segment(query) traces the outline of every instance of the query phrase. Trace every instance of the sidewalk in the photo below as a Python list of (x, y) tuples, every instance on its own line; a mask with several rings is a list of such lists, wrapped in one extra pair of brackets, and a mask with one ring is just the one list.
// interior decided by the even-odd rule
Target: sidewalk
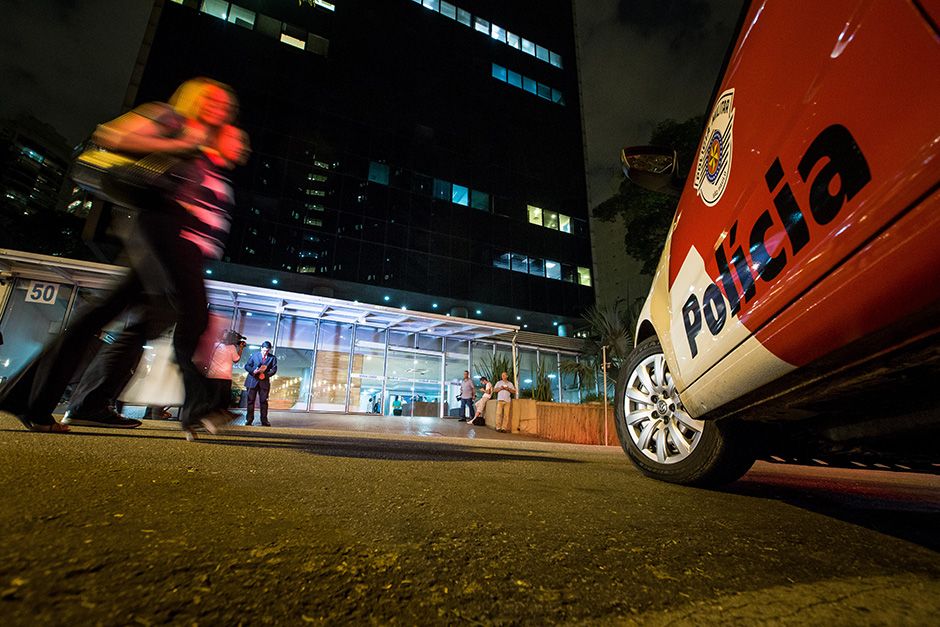
[[(283, 411), (269, 411), (269, 420), (272, 429), (282, 428), (301, 429), (305, 428), (375, 434), (501, 440), (523, 440), (542, 441), (537, 438), (519, 434), (498, 433), (493, 429), (469, 425), (452, 418), (392, 416)], [(129, 407), (125, 410), (127, 416), (141, 418), (143, 408)], [(242, 417), (231, 424), (237, 426), (244, 426), (245, 409), (237, 409), (233, 411)], [(260, 424), (257, 410), (253, 427), (260, 428)]]

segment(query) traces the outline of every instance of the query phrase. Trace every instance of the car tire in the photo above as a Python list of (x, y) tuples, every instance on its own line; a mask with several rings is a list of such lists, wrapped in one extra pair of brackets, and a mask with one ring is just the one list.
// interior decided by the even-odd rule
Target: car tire
[(619, 372), (615, 403), (616, 427), (621, 444), (627, 455), (642, 473), (649, 477), (678, 484), (700, 486), (715, 486), (731, 482), (741, 477), (753, 464), (757, 456), (755, 444), (744, 425), (729, 421), (698, 421), (686, 413), (674, 385), (661, 345), (655, 336), (639, 343)]

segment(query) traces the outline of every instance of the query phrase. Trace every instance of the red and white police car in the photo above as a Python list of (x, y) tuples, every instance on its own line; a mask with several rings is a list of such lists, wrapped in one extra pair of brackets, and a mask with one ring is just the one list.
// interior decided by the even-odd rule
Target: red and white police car
[[(940, 443), (940, 184), (940, 3), (933, 0), (790, 2), (766, 0), (747, 5), (716, 92), (695, 162), (683, 186), (678, 208), (636, 330), (636, 346), (617, 385), (617, 429), (626, 454), (647, 475), (670, 482), (705, 485), (739, 478), (763, 450), (760, 439), (773, 431), (768, 424), (791, 426), (791, 431), (846, 440), (906, 432), (912, 441)], [(663, 189), (675, 182), (675, 155), (671, 150), (644, 147), (622, 151), (626, 175), (643, 187)]]

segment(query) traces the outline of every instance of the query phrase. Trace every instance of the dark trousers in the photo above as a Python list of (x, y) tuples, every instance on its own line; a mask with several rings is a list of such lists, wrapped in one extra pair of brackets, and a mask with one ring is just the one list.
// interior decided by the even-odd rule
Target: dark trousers
[(467, 418), (472, 419), (475, 415), (475, 408), (473, 398), (469, 399), (461, 398), (460, 413), (460, 418)]
[(262, 380), (256, 387), (248, 388), (246, 420), (246, 424), (252, 424), (254, 417), (254, 408), (256, 397), (259, 402), (260, 408), (260, 419), (262, 425), (268, 425), (268, 397), (270, 389), (270, 384)]
[(210, 402), (212, 410), (228, 410), (231, 404), (231, 395), (232, 383), (230, 379), (209, 379), (210, 393)]
[(87, 346), (105, 325), (124, 311), (128, 311), (128, 325), (113, 344), (103, 346), (85, 371), (70, 400), (69, 409), (84, 413), (104, 409), (123, 389), (140, 359), (143, 343), (158, 337), (175, 324), (174, 345), (176, 358), (183, 375), (186, 401), (181, 418), (185, 427), (193, 417), (187, 408), (205, 401), (207, 379), (191, 361), (208, 320), (207, 303), (202, 274), (202, 254), (197, 246), (179, 237), (179, 213), (169, 207), (167, 211), (147, 211), (140, 214), (127, 244), (131, 268), (127, 276), (111, 294), (102, 301), (88, 308), (53, 342), (6, 385), (0, 397), (2, 409), (43, 421), (51, 414), (69, 383), (74, 377)]

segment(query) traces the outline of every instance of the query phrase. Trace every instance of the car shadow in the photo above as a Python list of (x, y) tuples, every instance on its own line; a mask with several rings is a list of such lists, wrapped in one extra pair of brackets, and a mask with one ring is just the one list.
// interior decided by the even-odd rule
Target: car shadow
[(832, 473), (811, 467), (789, 467), (786, 472), (753, 470), (736, 482), (723, 488), (721, 492), (764, 499), (773, 499), (816, 513), (911, 542), (936, 552), (940, 552), (940, 492), (926, 475), (863, 470)]

